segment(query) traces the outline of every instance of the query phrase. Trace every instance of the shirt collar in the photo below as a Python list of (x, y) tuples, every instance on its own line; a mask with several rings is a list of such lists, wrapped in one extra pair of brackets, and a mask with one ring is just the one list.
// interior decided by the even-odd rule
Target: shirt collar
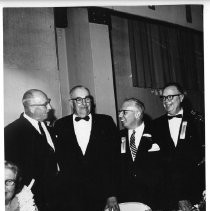
[(35, 129), (40, 132), (39, 130), (38, 121), (30, 117), (26, 114), (24, 112), (23, 117), (28, 120)]
[(38, 121), (30, 117), (25, 113), (23, 114), (24, 118), (25, 118), (33, 125), (37, 125), (38, 123)]
[(135, 132), (137, 133), (143, 130), (144, 128), (144, 122), (142, 122), (139, 126), (134, 129), (133, 129), (129, 129), (129, 133), (131, 133), (132, 135), (133, 131), (133, 130), (137, 131)]

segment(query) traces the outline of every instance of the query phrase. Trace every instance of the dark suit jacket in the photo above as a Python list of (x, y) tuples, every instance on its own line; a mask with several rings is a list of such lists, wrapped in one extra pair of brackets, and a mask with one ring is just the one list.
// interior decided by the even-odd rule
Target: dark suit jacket
[[(195, 116), (188, 112), (184, 111), (182, 122), (187, 122), (185, 137), (184, 139), (180, 139), (180, 134), (176, 148), (170, 134), (167, 115), (164, 115), (153, 121), (154, 130), (154, 138), (158, 143), (164, 155), (165, 175), (166, 188), (165, 193), (166, 202), (169, 202), (169, 206), (175, 206), (179, 200), (187, 199), (193, 201), (199, 200), (198, 194), (201, 198), (201, 190), (202, 188), (198, 186), (198, 183), (205, 183), (200, 180), (204, 180), (204, 175), (199, 175), (198, 170), (198, 164), (202, 159), (203, 154), (201, 145), (204, 140), (198, 136), (198, 131), (199, 127), (202, 127), (201, 122), (195, 118)], [(181, 131), (182, 125), (180, 128), (180, 133)]]
[(46, 138), (39, 134), (39, 132), (32, 126), (30, 122), (21, 115), (20, 118), (5, 127), (4, 133), (5, 141), (5, 160), (14, 162), (20, 167), (22, 175), (24, 185), (28, 185), (33, 177), (35, 180), (34, 186), (32, 188), (32, 192), (34, 193), (35, 201), (40, 210), (45, 209), (46, 201), (46, 194), (48, 197), (48, 182), (55, 176), (57, 171), (56, 164), (56, 159), (55, 154), (52, 148), (48, 144)]
[[(66, 208), (70, 208), (78, 210), (102, 210), (105, 205), (107, 197), (114, 196), (117, 194), (116, 189), (117, 169), (118, 165), (117, 162), (119, 154), (119, 147), (118, 149), (119, 139), (117, 129), (111, 117), (106, 115), (96, 114), (92, 116), (92, 127), (89, 142), (84, 156), (78, 144), (74, 130), (73, 121), (73, 115), (67, 116), (55, 122), (55, 130), (57, 135), (58, 143), (57, 147), (61, 170), (63, 176), (60, 193), (63, 194), (64, 201)], [(79, 209), (78, 205), (81, 206)], [(65, 210), (64, 206), (63, 210)]]
[(163, 177), (161, 157), (161, 151), (156, 151), (150, 152), (148, 151), (151, 147), (153, 143), (153, 139), (144, 138), (144, 134), (150, 134), (152, 135), (151, 131), (151, 127), (145, 124), (145, 128), (139, 145), (135, 160), (133, 161), (129, 145), (128, 134), (128, 130), (126, 129), (120, 131), (121, 137), (126, 137), (126, 152), (123, 154), (121, 150), (121, 181), (120, 186), (121, 194), (120, 201), (122, 202), (129, 201), (140, 202), (145, 204), (149, 206), (153, 209), (160, 208), (161, 204), (161, 193), (163, 180), (162, 177)]

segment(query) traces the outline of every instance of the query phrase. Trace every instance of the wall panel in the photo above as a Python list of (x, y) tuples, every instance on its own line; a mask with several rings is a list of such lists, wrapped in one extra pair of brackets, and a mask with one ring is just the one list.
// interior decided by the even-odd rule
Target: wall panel
[(17, 118), (23, 110), (21, 100), (24, 92), (29, 89), (34, 88), (40, 89), (47, 93), (52, 100), (52, 105), (55, 110), (55, 117), (61, 117), (60, 88), (58, 73), (56, 50), (53, 9), (51, 8), (4, 8), (3, 13), (4, 28), (3, 26), (4, 46), (3, 44), (4, 52), (4, 124), (6, 125)]

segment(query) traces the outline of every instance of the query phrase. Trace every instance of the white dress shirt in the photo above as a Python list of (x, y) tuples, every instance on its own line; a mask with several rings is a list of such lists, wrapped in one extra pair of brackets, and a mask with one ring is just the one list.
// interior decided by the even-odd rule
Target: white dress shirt
[[(134, 129), (129, 129), (128, 131), (129, 143), (129, 147), (130, 145), (130, 138), (133, 132), (133, 130), (134, 130), (136, 131), (135, 136), (135, 143), (137, 150), (140, 143), (140, 141), (142, 137), (145, 126), (144, 122), (142, 122), (142, 124), (136, 128)], [(133, 160), (134, 160), (133, 154), (132, 156)]]
[(91, 114), (87, 115), (90, 117), (89, 121), (83, 120), (77, 121), (76, 122), (75, 117), (77, 117), (74, 113), (73, 116), (73, 121), (74, 129), (76, 136), (78, 144), (80, 147), (82, 151), (82, 152), (84, 156), (89, 142), (90, 134), (92, 126), (92, 116)]
[[(171, 118), (173, 119), (168, 119), (170, 132), (171, 136), (175, 146), (177, 146), (178, 138), (181, 124), (182, 120), (182, 118)], [(182, 109), (175, 115), (180, 114), (184, 115), (183, 114), (183, 109)]]

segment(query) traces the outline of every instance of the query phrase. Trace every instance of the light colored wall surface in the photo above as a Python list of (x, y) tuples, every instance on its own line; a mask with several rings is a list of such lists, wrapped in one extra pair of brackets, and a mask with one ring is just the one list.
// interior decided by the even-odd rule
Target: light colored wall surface
[(66, 41), (66, 36), (65, 29), (63, 28), (57, 28), (56, 31), (57, 35), (58, 53), (58, 58), (59, 74), (60, 86), (61, 100), (62, 112), (62, 116), (64, 116), (68, 115), (71, 111), (70, 105), (69, 102), (69, 77), (67, 60)]
[[(89, 88), (91, 93), (95, 99), (96, 107), (96, 113), (102, 113), (107, 114), (112, 116), (116, 122), (116, 117), (115, 102), (113, 84), (112, 68), (110, 48), (108, 27), (104, 25), (101, 25), (89, 23), (87, 9), (83, 8), (68, 8), (68, 27), (66, 30), (66, 42), (68, 70), (69, 83), (69, 87), (71, 88), (76, 85), (83, 85)], [(64, 52), (65, 50), (64, 46), (63, 48)], [(69, 115), (67, 113), (63, 115)]]
[(66, 28), (67, 58), (68, 63), (69, 81), (69, 85), (71, 89), (73, 86), (81, 84), (89, 88), (92, 94), (95, 95), (94, 85), (93, 72), (93, 68), (92, 55), (90, 39), (90, 33), (88, 17), (87, 8), (68, 8), (67, 14), (68, 20), (68, 27)]
[(186, 19), (186, 12), (185, 5), (178, 4), (176, 5), (155, 5), (155, 10), (152, 10), (147, 7), (149, 6), (114, 6), (108, 7), (111, 9), (131, 14), (149, 18), (168, 22), (176, 24), (195, 29), (201, 31), (203, 31), (203, 8), (201, 4), (195, 5), (191, 5), (192, 23), (188, 23)]
[(109, 34), (108, 27), (107, 25), (99, 24), (95, 24), (91, 23), (90, 26), (91, 43), (93, 63), (94, 84), (95, 88), (95, 93), (96, 109), (97, 113), (100, 113), (107, 114), (113, 117), (113, 118), (116, 123), (116, 113), (115, 100), (113, 82), (112, 65), (110, 47)]
[(52, 106), (56, 111), (55, 115), (58, 117), (61, 116), (61, 108), (59, 86), (59, 81), (57, 63), (55, 39), (54, 27), (53, 10), (52, 8), (8, 8), (3, 10), (4, 24), (4, 91), (4, 124), (6, 125), (18, 118), (23, 109), (21, 101), (24, 92), (29, 89), (34, 88), (40, 89), (47, 93), (48, 97), (52, 99)]

